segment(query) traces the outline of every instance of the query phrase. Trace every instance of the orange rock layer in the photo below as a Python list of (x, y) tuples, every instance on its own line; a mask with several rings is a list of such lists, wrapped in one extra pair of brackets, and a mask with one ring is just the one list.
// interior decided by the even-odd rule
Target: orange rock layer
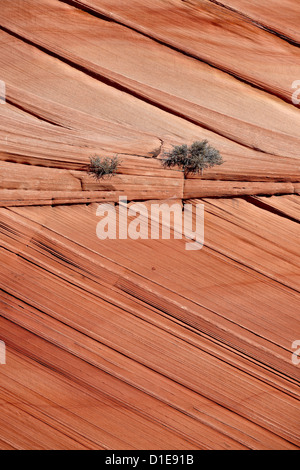
[[(294, 99), (294, 83), (300, 80), (298, 26), (299, 6), (297, 0), (248, 0), (131, 0), (129, 9), (125, 0), (28, 0), (21, 2), (1, 2), (0, 101), (0, 349), (5, 342), (6, 362), (0, 364), (0, 449), (195, 450), (300, 449), (299, 366), (295, 345), (300, 337), (299, 304), (300, 274), (299, 239), (300, 202), (299, 106)], [(147, 215), (153, 204), (179, 205), (179, 212), (188, 205), (204, 205), (204, 246), (197, 250), (186, 250), (187, 237), (179, 237), (175, 218), (159, 220), (159, 239), (98, 239), (98, 203), (110, 202), (120, 223), (119, 196), (144, 206), (139, 218), (150, 231)], [(205, 171), (203, 176), (185, 176), (177, 169), (166, 169), (160, 164), (165, 152), (177, 145), (205, 139), (221, 151), (225, 164)], [(96, 181), (87, 171), (91, 156), (119, 156), (121, 163), (116, 175)], [(169, 238), (162, 235), (168, 228)]]

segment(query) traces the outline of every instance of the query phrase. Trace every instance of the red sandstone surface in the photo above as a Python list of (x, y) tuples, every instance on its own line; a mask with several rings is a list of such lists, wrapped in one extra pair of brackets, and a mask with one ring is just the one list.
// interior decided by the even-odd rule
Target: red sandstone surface
[[(0, 339), (6, 346), (6, 364), (0, 364), (0, 392), (1, 406), (0, 449), (202, 449), (300, 449), (299, 366), (292, 360), (295, 341), (300, 340), (300, 260), (299, 253), (300, 229), (300, 106), (293, 102), (293, 83), (300, 79), (299, 24), (300, 6), (298, 0), (219, 0), (61, 0), (1, 0), (0, 81), (5, 83), (5, 100), (0, 103), (0, 304)], [(119, 196), (126, 196), (130, 204), (140, 201), (149, 209), (153, 203), (204, 205), (204, 247), (199, 250), (185, 250), (186, 239), (98, 239), (96, 232), (98, 203), (112, 202), (118, 213)], [(204, 171), (203, 176), (185, 175), (178, 169), (165, 169), (161, 163), (164, 152), (176, 145), (206, 139), (224, 156), (225, 164)], [(116, 175), (98, 181), (86, 173), (91, 155), (119, 156), (121, 163)], [(178, 229), (171, 220), (171, 234)]]

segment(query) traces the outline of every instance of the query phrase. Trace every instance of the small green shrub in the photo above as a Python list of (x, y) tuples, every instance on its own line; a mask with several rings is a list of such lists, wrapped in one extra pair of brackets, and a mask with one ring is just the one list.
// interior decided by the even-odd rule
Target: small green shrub
[(105, 157), (101, 158), (96, 156), (90, 158), (90, 163), (88, 169), (88, 173), (93, 176), (97, 179), (100, 179), (106, 176), (111, 176), (116, 173), (117, 169), (120, 164), (120, 160), (119, 160), (118, 156), (112, 157)]
[(186, 175), (190, 173), (195, 174), (201, 173), (202, 176), (204, 168), (212, 167), (224, 163), (223, 159), (218, 150), (208, 144), (207, 139), (202, 141), (196, 141), (188, 147), (186, 144), (179, 146), (174, 146), (172, 151), (165, 153), (166, 157), (162, 161), (163, 165), (168, 168), (177, 166), (183, 170)]

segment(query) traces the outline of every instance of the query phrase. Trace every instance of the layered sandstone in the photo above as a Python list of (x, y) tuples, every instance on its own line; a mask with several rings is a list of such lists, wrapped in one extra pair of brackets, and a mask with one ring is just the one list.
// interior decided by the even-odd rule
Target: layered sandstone
[[(300, 268), (299, 249), (300, 146), (299, 109), (293, 101), (293, 83), (300, 79), (297, 19), (300, 13), (297, 0), (248, 1), (240, 0), (131, 0), (130, 9), (124, 0), (25, 0), (21, 2), (1, 2), (0, 86), (5, 82), (5, 96), (0, 96), (0, 340), (6, 343), (6, 364), (0, 364), (1, 449), (155, 449), (196, 450), (299, 449), (299, 368), (294, 345), (300, 336), (299, 307)], [(185, 175), (177, 168), (165, 169), (161, 163), (165, 153), (176, 145), (204, 139), (217, 148), (225, 160), (223, 165), (205, 170), (203, 175)], [(185, 229), (185, 209), (194, 210), (204, 207), (204, 243), (187, 250), (191, 240), (174, 216), (154, 220), (160, 236), (151, 240), (153, 204), (176, 208)], [(87, 173), (91, 156), (119, 157), (120, 165), (115, 175), (97, 180)], [(120, 213), (125, 207), (120, 198), (138, 212), (148, 237), (131, 239)], [(122, 237), (99, 239), (100, 203), (111, 203), (107, 224), (116, 221)], [(127, 224), (136, 219), (131, 212)]]

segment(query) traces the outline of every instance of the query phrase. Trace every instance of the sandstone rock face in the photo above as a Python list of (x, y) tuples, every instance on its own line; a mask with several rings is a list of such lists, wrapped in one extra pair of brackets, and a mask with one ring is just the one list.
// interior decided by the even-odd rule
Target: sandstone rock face
[[(26, 1), (21, 17), (20, 6), (17, 2), (14, 10), (9, 3), (2, 13), (2, 20), (6, 28), (39, 46), (45, 47), (63, 59), (71, 62), (75, 67), (86, 70), (106, 83), (127, 91), (131, 94), (200, 125), (247, 147), (254, 147), (271, 154), (298, 157), (299, 139), (299, 112), (293, 107), (289, 107), (238, 81), (227, 73), (214, 70), (208, 65), (178, 53), (120, 25), (86, 15), (65, 5), (53, 0), (48, 0), (37, 6), (35, 0)], [(282, 48), (281, 41), (253, 26), (248, 25), (248, 36), (242, 38), (247, 47), (250, 73), (264, 73), (264, 79), (274, 80), (275, 61)], [(213, 14), (220, 20), (219, 8), (202, 1), (197, 12), (169, 2), (170, 14), (178, 20), (180, 14), (187, 16), (187, 24), (182, 26), (183, 30), (177, 45), (181, 47), (187, 41), (191, 42), (194, 35), (204, 34), (206, 27), (212, 36), (210, 20)], [(291, 102), (293, 77), (298, 74), (300, 57), (292, 57), (298, 50), (290, 45), (290, 58), (288, 47), (281, 59), (284, 76), (287, 100)], [(157, 30), (164, 35), (164, 41), (174, 40), (174, 31), (169, 39), (168, 30), (161, 22), (168, 13), (163, 1), (149, 2), (153, 11), (152, 16), (143, 15), (139, 21), (158, 16), (159, 20), (151, 24), (151, 35)], [(221, 24), (227, 24), (224, 34), (228, 40), (231, 34), (235, 45), (238, 30), (246, 23), (225, 10)], [(262, 45), (258, 48), (269, 48), (272, 65), (262, 68), (260, 61), (256, 62), (253, 41), (249, 39), (252, 33)], [(82, 92), (77, 94), (79, 103), (75, 107), (81, 107), (86, 91), (80, 80)], [(107, 116), (108, 109), (106, 100), (98, 111)], [(222, 56), (219, 50), (226, 45), (219, 34), (218, 56)], [(55, 36), (46, 26), (52, 20), (56, 29)], [(206, 49), (214, 47), (205, 35)], [(233, 15), (232, 33), (227, 29)], [(16, 78), (9, 75), (9, 83), (16, 83)], [(237, 55), (239, 74), (242, 74), (240, 60)], [(126, 10), (126, 17), (134, 12), (133, 8)], [(288, 59), (289, 73), (287, 77), (285, 63)], [(39, 35), (35, 34), (35, 27), (41, 28)], [(28, 17), (28, 8), (32, 11), (27, 21), (22, 20)], [(233, 45), (230, 41), (226, 46), (231, 50)], [(272, 81), (271, 88), (274, 94), (275, 85)], [(190, 33), (184, 37), (185, 27)], [(240, 49), (244, 45), (239, 37)], [(144, 57), (140, 67), (141, 52)], [(201, 37), (197, 37), (197, 48), (199, 43)], [(235, 59), (230, 51), (230, 60)], [(239, 104), (243, 95), (243, 106)], [(254, 70), (252, 61), (257, 64)], [(184, 81), (181, 73), (184, 69)], [(138, 46), (140, 53), (135, 53)], [(214, 49), (213, 58), (217, 57)], [(201, 31), (197, 26), (200, 22)]]
[[(296, 349), (300, 344), (299, 297), (300, 146), (299, 117), (300, 62), (297, 1), (193, 0), (131, 0), (130, 9), (124, 0), (28, 0), (21, 2), (3, 1), (1, 5), (0, 96), (0, 349), (5, 344), (6, 360), (0, 367), (1, 430), (0, 449), (149, 449), (194, 450), (299, 449), (299, 360)], [(177, 168), (165, 169), (161, 161), (172, 146), (205, 139), (220, 151), (225, 164), (205, 170), (203, 175), (185, 175)], [(120, 164), (115, 175), (97, 180), (87, 172), (91, 156), (118, 157)], [(107, 210), (106, 228), (116, 225), (116, 237), (100, 237), (102, 203)], [(192, 241), (190, 232), (204, 229), (204, 240)], [(193, 215), (190, 231), (186, 229), (186, 209)], [(151, 220), (156, 206), (163, 207), (165, 212)], [(131, 211), (124, 220), (124, 197)], [(198, 227), (197, 209), (205, 216)], [(151, 238), (153, 226), (159, 235)]]
[(194, 179), (186, 180), (184, 187), (184, 198), (215, 196), (220, 197), (236, 195), (276, 194), (293, 193), (295, 189), (291, 183), (259, 182), (251, 182), (247, 183), (238, 181), (233, 182), (223, 181), (205, 181)]
[[(299, 13), (299, 6), (296, 0), (286, 0), (283, 5), (281, 1), (277, 0), (272, 1), (272, 4), (267, 5), (258, 0), (253, 0), (249, 2), (246, 0), (224, 0), (221, 2), (214, 2), (234, 10), (259, 23), (265, 28), (284, 36), (286, 39), (299, 44), (300, 40), (299, 30), (297, 26), (297, 20)], [(197, 0), (184, 0), (196, 4)]]
[(299, 206), (300, 200), (298, 195), (289, 195), (287, 196), (281, 196), (280, 198), (276, 197), (271, 197), (267, 199), (258, 197), (254, 199), (254, 203), (257, 200), (260, 206), (262, 203), (269, 210), (275, 209), (272, 211), (296, 221), (299, 221), (300, 217), (299, 211), (300, 207)]

